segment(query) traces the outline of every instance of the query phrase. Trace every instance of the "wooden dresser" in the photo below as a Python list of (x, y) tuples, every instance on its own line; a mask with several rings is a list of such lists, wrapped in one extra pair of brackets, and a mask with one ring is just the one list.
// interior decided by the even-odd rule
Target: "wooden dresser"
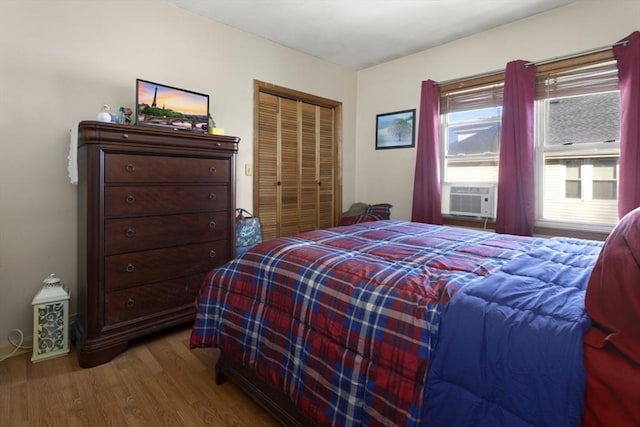
[(130, 340), (176, 325), (192, 321), (195, 316), (194, 301), (207, 271), (228, 261), (234, 256), (235, 165), (239, 139), (231, 136), (219, 136), (149, 127), (93, 122), (81, 122), (78, 134), (78, 281), (77, 304), (78, 314), (74, 327), (77, 352), (81, 367), (89, 367), (105, 363), (126, 349)]

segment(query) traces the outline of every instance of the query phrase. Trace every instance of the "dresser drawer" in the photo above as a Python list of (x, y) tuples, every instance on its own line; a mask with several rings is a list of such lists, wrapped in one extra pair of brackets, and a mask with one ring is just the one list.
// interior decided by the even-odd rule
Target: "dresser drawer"
[(227, 210), (229, 205), (228, 194), (230, 188), (226, 185), (210, 185), (204, 186), (199, 185), (195, 186), (110, 186), (105, 189), (105, 217), (153, 215), (207, 211)]
[(228, 259), (227, 246), (228, 240), (221, 240), (217, 241), (183, 246), (107, 256), (105, 258), (105, 289), (109, 291), (126, 288), (136, 285), (202, 272), (221, 265)]
[(163, 315), (182, 309), (186, 306), (193, 305), (195, 315), (195, 300), (207, 272), (202, 273), (130, 288), (123, 290), (107, 293), (105, 303), (105, 326), (111, 326), (123, 322)]
[(202, 213), (160, 216), (140, 217), (117, 219), (109, 219), (105, 221), (105, 255), (111, 255), (121, 253), (210, 241), (230, 238), (228, 228), (227, 211)]
[(173, 182), (177, 183), (188, 182), (230, 182), (229, 161), (225, 159), (142, 155), (106, 153), (105, 158), (105, 183), (156, 183)]

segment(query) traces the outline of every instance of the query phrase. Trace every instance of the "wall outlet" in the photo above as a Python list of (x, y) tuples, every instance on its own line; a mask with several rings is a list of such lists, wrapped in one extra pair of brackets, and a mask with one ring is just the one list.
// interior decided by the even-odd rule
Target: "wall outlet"
[(247, 163), (246, 165), (245, 163), (245, 175), (248, 176), (252, 176), (252, 171), (253, 173), (252, 166), (252, 165)]

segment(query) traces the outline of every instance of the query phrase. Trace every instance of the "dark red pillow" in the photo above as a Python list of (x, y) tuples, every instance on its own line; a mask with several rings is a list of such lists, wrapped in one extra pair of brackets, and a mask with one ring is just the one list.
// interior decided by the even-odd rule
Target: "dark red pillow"
[(392, 205), (385, 203), (377, 204), (370, 205), (364, 215), (374, 215), (378, 217), (382, 220), (386, 220), (390, 219), (390, 210)]
[(584, 337), (583, 355), (587, 375), (583, 427), (602, 426), (640, 426), (640, 207), (631, 212), (621, 219), (606, 241), (591, 274), (586, 293), (585, 306), (593, 324)]

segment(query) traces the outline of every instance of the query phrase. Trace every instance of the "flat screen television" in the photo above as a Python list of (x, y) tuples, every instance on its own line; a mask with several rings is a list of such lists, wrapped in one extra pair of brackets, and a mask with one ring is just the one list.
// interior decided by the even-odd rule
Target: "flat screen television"
[(207, 132), (207, 128), (209, 113), (209, 95), (140, 79), (136, 79), (136, 98), (135, 123), (139, 125), (147, 125), (182, 130), (201, 132)]

